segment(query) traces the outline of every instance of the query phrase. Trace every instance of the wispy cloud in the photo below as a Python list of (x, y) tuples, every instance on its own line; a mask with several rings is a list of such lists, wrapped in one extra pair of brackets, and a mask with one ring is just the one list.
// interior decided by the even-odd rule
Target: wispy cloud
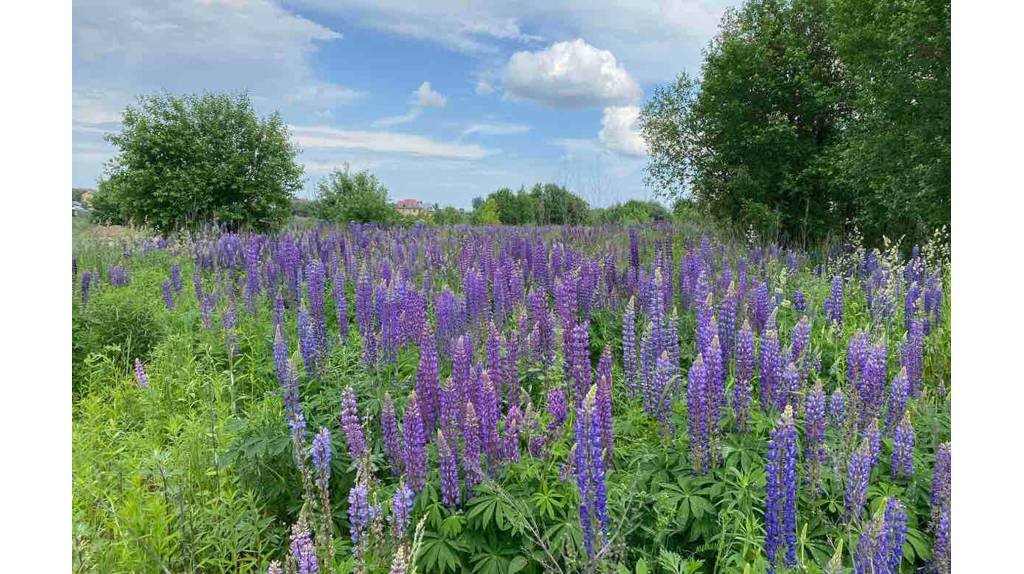
[(531, 126), (522, 123), (502, 122), (496, 122), (492, 123), (477, 123), (469, 125), (462, 133), (463, 137), (475, 134), (497, 136), (522, 134), (531, 131)]
[(369, 151), (466, 160), (476, 160), (487, 156), (489, 152), (479, 145), (441, 142), (419, 135), (385, 131), (348, 130), (325, 127), (311, 127), (291, 126), (293, 139), (300, 147), (314, 149), (364, 150)]

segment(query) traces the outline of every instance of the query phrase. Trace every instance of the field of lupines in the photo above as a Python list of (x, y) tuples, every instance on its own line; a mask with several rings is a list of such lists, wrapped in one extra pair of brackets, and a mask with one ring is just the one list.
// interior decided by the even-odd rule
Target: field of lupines
[(215, 233), (175, 241), (143, 237), (77, 242), (73, 275), (73, 558), (76, 571), (129, 572), (619, 572), (948, 572), (950, 556), (950, 352), (948, 257), (938, 249), (868, 251), (849, 244), (811, 253), (716, 236), (695, 226), (636, 227), (350, 227), (287, 231), (275, 236)]

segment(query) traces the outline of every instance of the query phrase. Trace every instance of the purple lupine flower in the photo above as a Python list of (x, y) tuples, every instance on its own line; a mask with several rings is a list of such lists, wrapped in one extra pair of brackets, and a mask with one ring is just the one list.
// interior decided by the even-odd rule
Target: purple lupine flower
[(799, 409), (799, 398), (802, 392), (802, 383), (799, 371), (794, 363), (790, 362), (787, 365), (783, 374), (781, 386), (777, 395), (777, 402), (776, 406), (781, 409), (788, 405), (792, 405), (795, 409)]
[(556, 429), (561, 428), (567, 417), (567, 408), (564, 393), (561, 388), (553, 388), (548, 390), (546, 403), (547, 407), (547, 411), (552, 420), (548, 427), (549, 433)]
[(528, 403), (524, 417), (527, 422), (527, 439), (528, 451), (531, 456), (535, 458), (542, 458), (546, 445), (544, 432), (542, 431), (540, 418), (532, 403)]
[(482, 451), (479, 419), (471, 401), (466, 406), (466, 412), (462, 431), (463, 441), (463, 465), (465, 472), (465, 487), (468, 495), (472, 493), (474, 486), (482, 481), (483, 475), (480, 458)]
[(846, 514), (846, 520), (848, 524), (860, 519), (866, 499), (872, 465), (871, 458), (871, 446), (868, 439), (864, 438), (860, 446), (852, 453), (847, 466), (847, 478), (844, 498)]
[(402, 468), (403, 456), (399, 434), (399, 429), (395, 407), (390, 393), (386, 392), (383, 401), (381, 413), (381, 432), (386, 454), (392, 470), (392, 473), (397, 476), (402, 473)]
[(403, 463), (403, 467), (408, 477), (411, 489), (415, 492), (421, 491), (425, 484), (427, 458), (426, 449), (426, 437), (419, 407), (419, 403), (415, 390), (409, 396), (403, 420), (403, 435), (405, 459)]
[[(705, 363), (707, 368), (711, 395), (710, 402), (710, 430), (712, 434), (717, 434), (720, 420), (726, 404), (726, 395), (725, 384), (726, 370), (722, 360), (721, 348), (717, 333), (712, 336), (705, 358)], [(712, 326), (716, 322), (712, 321)]]
[(920, 300), (921, 296), (921, 287), (916, 281), (909, 286), (906, 292), (904, 300), (904, 326), (907, 331), (910, 331), (911, 322), (915, 320), (918, 314)]
[(87, 270), (82, 273), (81, 282), (81, 299), (83, 304), (88, 303), (90, 289), (92, 282), (93, 277), (93, 273)]
[(173, 264), (170, 269), (170, 278), (172, 286), (176, 293), (180, 294), (183, 288), (183, 285), (180, 272), (180, 266), (177, 264)]
[(709, 378), (702, 354), (698, 354), (689, 371), (688, 396), (688, 422), (689, 442), (694, 470), (701, 474), (707, 471), (710, 463), (709, 446), (710, 422), (710, 395)]
[(842, 326), (843, 322), (844, 303), (843, 284), (843, 278), (841, 274), (837, 273), (832, 279), (830, 295), (824, 304), (824, 313), (827, 323)]
[(497, 394), (487, 371), (483, 371), (480, 378), (479, 396), (480, 408), (478, 414), (480, 418), (481, 434), (483, 450), (487, 455), (488, 461), (492, 468), (500, 458), (499, 446), (500, 442), (498, 425), (500, 413)]
[(943, 574), (949, 574), (951, 571), (951, 553), (950, 520), (950, 512), (949, 508), (945, 508), (939, 513), (935, 523), (935, 541), (933, 547), (933, 557), (932, 564), (936, 572)]
[(837, 387), (832, 393), (829, 399), (829, 411), (830, 417), (834, 424), (838, 426), (842, 424), (845, 419), (845, 397), (842, 391), (842, 389)]
[(428, 324), (424, 326), (420, 342), (419, 364), (416, 375), (416, 391), (421, 404), (419, 405), (423, 420), (424, 427), (431, 432), (436, 428), (440, 409), (440, 392), (439, 383), (438, 360), (434, 335), (430, 332)]
[[(579, 514), (584, 536), (584, 545), (589, 557), (595, 557), (606, 539), (609, 519), (606, 506), (605, 473), (601, 445), (600, 428), (595, 424), (596, 394), (596, 387), (592, 387), (579, 403), (575, 425), (575, 443), (574, 463), (580, 500)], [(597, 536), (598, 548), (595, 548), (595, 529)]]
[(870, 446), (870, 460), (872, 467), (877, 464), (881, 449), (881, 441), (882, 435), (877, 418), (871, 420), (864, 432), (864, 437), (868, 442)]
[(735, 347), (736, 318), (737, 308), (737, 297), (734, 284), (730, 284), (729, 289), (725, 297), (719, 305), (718, 320), (718, 335), (721, 348), (722, 364), (727, 366), (734, 353)]
[(282, 389), (285, 416), (294, 435), (300, 436), (305, 427), (305, 421), (302, 413), (298, 390), (298, 381), (288, 357), (287, 347), (282, 334), (282, 329), (279, 325), (275, 330), (275, 338), (273, 354), (277, 379)]
[(175, 301), (173, 295), (171, 284), (168, 280), (164, 280), (162, 284), (162, 293), (165, 306), (166, 310), (175, 310)]
[(807, 358), (809, 351), (808, 345), (810, 340), (811, 330), (810, 320), (805, 314), (800, 319), (791, 333), (790, 355), (789, 360), (800, 366), (801, 375), (805, 375), (808, 363)]
[(341, 392), (341, 406), (340, 423), (344, 432), (351, 459), (358, 464), (368, 455), (368, 448), (360, 421), (356, 399), (353, 389), (350, 385)]
[(890, 395), (888, 403), (888, 410), (885, 428), (887, 434), (891, 434), (893, 430), (903, 417), (911, 389), (905, 368), (893, 379), (890, 388)]
[(522, 416), (521, 411), (518, 405), (513, 404), (509, 408), (505, 420), (502, 438), (502, 448), (504, 458), (512, 462), (518, 462), (520, 458), (520, 435), (522, 424)]
[(915, 439), (915, 432), (910, 419), (909, 412), (903, 416), (903, 418), (895, 428), (893, 435), (893, 447), (891, 469), (893, 479), (904, 478), (910, 478), (913, 474), (913, 451)]
[(318, 371), (318, 345), (316, 338), (315, 330), (305, 305), (303, 304), (298, 311), (297, 322), (297, 326), (300, 350), (306, 372), (309, 377), (315, 377)]
[(754, 329), (759, 333), (763, 332), (769, 320), (772, 311), (772, 307), (769, 298), (768, 287), (766, 282), (762, 281), (759, 285), (755, 296), (753, 317), (754, 323)]
[(942, 512), (949, 512), (951, 500), (951, 443), (942, 443), (937, 449), (930, 499), (931, 510), (930, 515), (932, 528), (937, 528), (937, 523), (939, 516)]
[(348, 496), (348, 514), (350, 526), (350, 535), (357, 557), (361, 556), (363, 543), (369, 533), (368, 529), (372, 516), (372, 510), (369, 502), (368, 489), (365, 483), (361, 481), (352, 486)]
[(809, 474), (812, 482), (816, 481), (821, 466), (824, 462), (825, 456), (825, 450), (824, 446), (826, 409), (824, 390), (819, 380), (813, 388), (807, 398), (806, 407), (805, 436), (805, 458), (810, 466)]
[(141, 388), (148, 388), (149, 384), (148, 378), (140, 359), (136, 358), (134, 363), (134, 367), (135, 377), (137, 385)]
[(589, 357), (589, 325), (587, 321), (583, 321), (572, 328), (570, 349), (572, 378), (576, 385), (576, 397), (582, 397), (591, 386), (591, 365)]
[(343, 342), (348, 337), (349, 331), (349, 320), (346, 293), (345, 292), (345, 276), (340, 267), (334, 277), (333, 284), (333, 293), (335, 301), (336, 313), (336, 317), (339, 328), (339, 334)]
[(504, 379), (507, 386), (507, 400), (511, 403), (519, 403), (520, 399), (520, 392), (518, 343), (515, 336), (511, 334), (505, 341), (505, 352), (502, 361), (502, 369), (504, 373)]
[(782, 362), (778, 339), (775, 331), (767, 331), (762, 336), (760, 343), (760, 395), (762, 407), (766, 411), (773, 407), (780, 408), (779, 399), (783, 394), (780, 388), (782, 373)]
[(543, 291), (534, 290), (529, 294), (528, 299), (530, 311), (530, 319), (536, 327), (536, 339), (537, 353), (540, 357), (543, 365), (548, 368), (554, 360), (554, 339), (552, 323), (546, 297)]
[(738, 334), (736, 344), (736, 354), (737, 358), (733, 405), (737, 428), (742, 432), (746, 431), (751, 399), (750, 389), (752, 381), (755, 357), (753, 333), (748, 322), (744, 321), (743, 327)]
[(290, 553), (295, 562), (297, 570), (297, 574), (317, 574), (319, 570), (319, 566), (316, 548), (311, 537), (308, 529), (301, 520), (293, 526), (290, 545)]
[(393, 496), (391, 510), (390, 521), (394, 538), (398, 540), (404, 539), (408, 532), (413, 507), (414, 497), (414, 493), (406, 484), (404, 480), (401, 480)]
[(888, 499), (883, 511), (867, 524), (861, 534), (854, 557), (854, 574), (897, 574), (903, 551), (902, 550), (907, 530), (905, 506), (894, 497)]
[(766, 535), (765, 550), (770, 563), (777, 564), (780, 551), (784, 552), (782, 562), (789, 567), (796, 566), (796, 514), (797, 492), (797, 434), (791, 406), (786, 407), (769, 441), (766, 465), (766, 506), (765, 513)]
[(472, 401), (464, 401), (460, 398), (452, 380), (448, 379), (445, 384), (439, 386), (440, 403), (438, 421), (438, 427), (446, 432), (448, 436), (456, 436), (460, 429), (460, 425), (464, 425), (464, 415), (460, 423), (460, 413), (465, 407), (465, 405), (472, 404)]
[(910, 322), (907, 337), (902, 349), (901, 362), (906, 372), (906, 378), (908, 379), (913, 396), (919, 396), (923, 383), (924, 330), (923, 321), (914, 319)]
[(803, 313), (807, 313), (807, 303), (806, 298), (803, 292), (799, 290), (794, 290), (792, 300), (794, 309), (798, 312)]
[(638, 384), (637, 359), (635, 299), (631, 296), (625, 307), (622, 323), (623, 369), (625, 373), (626, 384), (632, 397), (636, 395)]
[(460, 501), (459, 480), (457, 462), (456, 457), (444, 435), (443, 431), (437, 430), (437, 440), (439, 459), (439, 467), (442, 497), (443, 503), (450, 508), (458, 508)]
[(316, 471), (318, 484), (322, 491), (326, 491), (328, 487), (330, 476), (331, 446), (331, 439), (329, 431), (326, 427), (322, 427), (320, 431), (314, 438), (311, 451), (311, 455), (314, 467)]
[(267, 574), (283, 574), (279, 561), (272, 561), (268, 567)]
[(880, 415), (884, 398), (887, 377), (886, 375), (887, 351), (885, 341), (881, 341), (868, 350), (861, 375), (856, 388), (858, 395), (858, 403), (861, 408), (859, 421), (862, 428), (872, 419)]
[(613, 455), (613, 435), (612, 388), (612, 356), (610, 347), (605, 347), (600, 359), (597, 373), (596, 408), (596, 423), (601, 431), (602, 447), (607, 461), (611, 462)]

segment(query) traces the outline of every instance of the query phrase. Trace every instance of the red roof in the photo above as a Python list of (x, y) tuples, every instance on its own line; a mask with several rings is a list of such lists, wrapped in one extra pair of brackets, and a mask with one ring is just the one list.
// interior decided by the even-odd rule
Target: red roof
[(415, 199), (402, 199), (397, 202), (397, 207), (402, 208), (418, 208), (422, 207), (422, 201)]

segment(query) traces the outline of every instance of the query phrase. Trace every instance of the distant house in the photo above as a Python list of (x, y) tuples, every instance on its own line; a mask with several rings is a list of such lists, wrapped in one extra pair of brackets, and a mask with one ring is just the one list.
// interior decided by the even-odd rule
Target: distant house
[(395, 207), (399, 213), (405, 216), (417, 217), (428, 214), (431, 209), (418, 199), (403, 199), (396, 202)]

